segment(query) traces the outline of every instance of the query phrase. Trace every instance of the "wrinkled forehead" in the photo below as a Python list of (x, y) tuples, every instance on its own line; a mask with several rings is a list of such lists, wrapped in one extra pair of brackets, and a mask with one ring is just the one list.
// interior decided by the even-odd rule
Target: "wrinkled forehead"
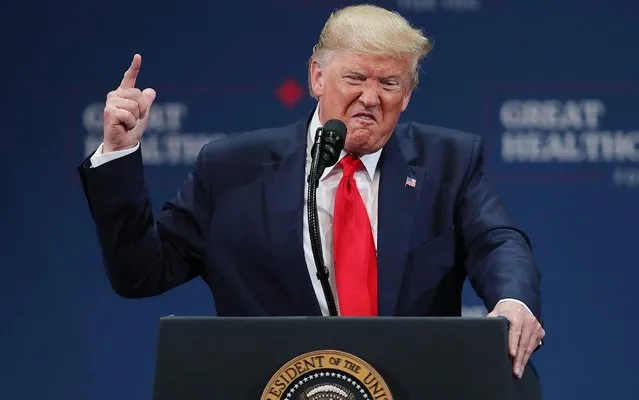
[(328, 67), (339, 73), (349, 73), (347, 72), (357, 73), (368, 76), (382, 76), (411, 77), (414, 71), (414, 62), (411, 57), (392, 54), (377, 54), (357, 53), (346, 51), (335, 51), (328, 59)]

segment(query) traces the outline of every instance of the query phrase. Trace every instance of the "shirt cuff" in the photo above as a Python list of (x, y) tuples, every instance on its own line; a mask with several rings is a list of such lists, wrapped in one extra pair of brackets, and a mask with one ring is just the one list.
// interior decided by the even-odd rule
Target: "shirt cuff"
[(504, 298), (504, 299), (499, 300), (497, 304), (501, 304), (499, 303), (510, 301), (515, 302), (523, 306), (526, 310), (532, 314), (533, 314), (532, 312), (526, 304), (519, 300), (510, 298)]
[(110, 161), (114, 160), (133, 153), (139, 149), (140, 143), (138, 142), (134, 148), (116, 151), (105, 153), (103, 153), (103, 142), (91, 157), (90, 160), (91, 164), (91, 168), (95, 168)]

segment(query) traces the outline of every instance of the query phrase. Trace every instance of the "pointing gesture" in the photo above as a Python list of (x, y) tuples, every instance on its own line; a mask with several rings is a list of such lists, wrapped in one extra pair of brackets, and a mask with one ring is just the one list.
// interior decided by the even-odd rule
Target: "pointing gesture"
[(141, 64), (141, 57), (139, 54), (135, 54), (131, 63), (129, 67), (125, 72), (119, 88), (134, 88), (136, 83), (137, 78), (140, 70)]
[(135, 87), (142, 60), (140, 54), (135, 54), (129, 67), (125, 72), (119, 87), (115, 90), (108, 93), (104, 113), (104, 142), (103, 149), (104, 153), (132, 148), (136, 146), (143, 134), (148, 122), (151, 106), (157, 94), (153, 89), (147, 88), (142, 91)]

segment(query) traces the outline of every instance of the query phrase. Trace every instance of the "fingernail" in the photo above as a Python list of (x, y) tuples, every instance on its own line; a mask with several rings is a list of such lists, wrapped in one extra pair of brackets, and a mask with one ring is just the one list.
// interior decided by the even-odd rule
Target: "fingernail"
[(515, 373), (517, 376), (517, 377), (521, 378), (521, 367), (516, 367), (515, 369)]

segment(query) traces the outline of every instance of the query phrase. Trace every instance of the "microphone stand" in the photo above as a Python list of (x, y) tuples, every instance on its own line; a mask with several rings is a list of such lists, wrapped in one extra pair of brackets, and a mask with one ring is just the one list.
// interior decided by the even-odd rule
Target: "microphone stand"
[(320, 150), (320, 142), (321, 128), (319, 128), (316, 134), (315, 144), (312, 149), (312, 161), (310, 169), (308, 187), (308, 217), (311, 245), (315, 263), (317, 267), (317, 278), (320, 280), (324, 294), (327, 303), (330, 316), (338, 316), (337, 309), (330, 285), (328, 269), (325, 265), (321, 243), (316, 197), (316, 190), (319, 183), (320, 157), (318, 153)]

